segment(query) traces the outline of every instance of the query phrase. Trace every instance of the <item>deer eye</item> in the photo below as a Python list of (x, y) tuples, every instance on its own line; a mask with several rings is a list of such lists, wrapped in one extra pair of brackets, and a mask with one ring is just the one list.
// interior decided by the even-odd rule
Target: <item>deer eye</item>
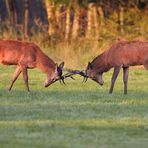
[(57, 79), (53, 78), (52, 81), (55, 81)]

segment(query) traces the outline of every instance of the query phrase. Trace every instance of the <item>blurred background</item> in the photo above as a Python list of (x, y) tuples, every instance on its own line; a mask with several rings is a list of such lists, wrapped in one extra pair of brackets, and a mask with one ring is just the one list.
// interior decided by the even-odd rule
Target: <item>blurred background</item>
[(129, 40), (139, 40), (146, 41), (148, 38), (148, 0), (0, 0), (0, 39), (14, 39), (18, 40), (35, 42), (47, 54), (53, 59), (58, 62), (63, 60), (66, 62), (66, 66), (71, 68), (72, 67), (81, 68), (86, 66), (88, 61), (90, 61), (95, 57), (102, 52), (106, 50), (114, 43), (120, 41)]

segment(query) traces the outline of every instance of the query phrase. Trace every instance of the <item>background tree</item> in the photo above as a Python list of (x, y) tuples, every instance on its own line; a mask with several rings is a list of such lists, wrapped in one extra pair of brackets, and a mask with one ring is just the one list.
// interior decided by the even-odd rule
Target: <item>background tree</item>
[(24, 30), (24, 39), (28, 39), (28, 31), (29, 17), (29, 0), (24, 0), (24, 22), (23, 26)]
[(13, 20), (11, 11), (10, 6), (11, 8), (10, 2), (12, 1), (8, 0), (5, 0), (7, 13), (8, 17), (7, 21), (8, 19), (9, 31), (8, 30), (9, 34), (8, 36), (11, 37), (12, 35), (12, 30)]
[[(16, 32), (20, 32), (19, 27), (22, 28), (25, 40), (29, 36), (30, 39), (35, 37), (35, 34), (39, 33), (44, 34), (41, 38), (47, 38), (44, 40), (50, 40), (50, 39), (63, 41), (71, 40), (78, 38), (85, 38), (93, 40), (101, 40), (101, 38), (106, 38), (110, 36), (112, 37), (123, 36), (126, 34), (137, 34), (135, 35), (141, 34), (145, 36), (146, 32), (141, 29), (145, 26), (147, 18), (146, 16), (148, 11), (148, 0), (116, 0), (118, 1), (110, 0), (49, 0), (36, 0), (32, 1), (26, 0), (0, 0), (0, 20), (2, 21), (0, 27), (3, 30), (9, 30), (9, 38), (12, 38)], [(140, 28), (138, 31), (134, 29)], [(43, 36), (48, 33), (49, 35)], [(141, 17), (142, 21), (139, 21)]]
[(73, 3), (74, 15), (73, 24), (72, 28), (73, 26), (72, 31), (72, 38), (74, 39), (78, 36), (79, 24), (79, 9), (78, 0), (74, 0)]

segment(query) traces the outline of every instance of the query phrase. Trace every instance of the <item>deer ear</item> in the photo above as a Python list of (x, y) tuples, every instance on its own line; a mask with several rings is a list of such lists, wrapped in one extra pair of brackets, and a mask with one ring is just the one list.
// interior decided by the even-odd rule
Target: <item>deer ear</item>
[(55, 69), (58, 69), (58, 64), (56, 62), (55, 67)]
[(87, 68), (90, 69), (88, 68), (92, 69), (92, 65), (89, 61), (88, 66)]
[(63, 69), (64, 65), (64, 62), (62, 62), (59, 66), (60, 69)]

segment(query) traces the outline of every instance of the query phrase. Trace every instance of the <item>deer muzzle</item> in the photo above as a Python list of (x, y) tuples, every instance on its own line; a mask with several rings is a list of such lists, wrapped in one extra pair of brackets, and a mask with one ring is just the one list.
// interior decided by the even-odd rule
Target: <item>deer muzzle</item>
[(101, 85), (105, 84), (104, 83), (104, 82), (105, 81), (101, 80), (97, 82)]
[(45, 87), (47, 87), (54, 83), (56, 80), (52, 80), (50, 81), (46, 80), (44, 84)]
[(98, 84), (102, 86), (104, 83), (103, 79), (101, 78), (103, 77), (99, 77), (98, 80), (96, 77), (92, 77), (94, 78), (90, 78), (93, 80), (98, 83), (100, 83)]

